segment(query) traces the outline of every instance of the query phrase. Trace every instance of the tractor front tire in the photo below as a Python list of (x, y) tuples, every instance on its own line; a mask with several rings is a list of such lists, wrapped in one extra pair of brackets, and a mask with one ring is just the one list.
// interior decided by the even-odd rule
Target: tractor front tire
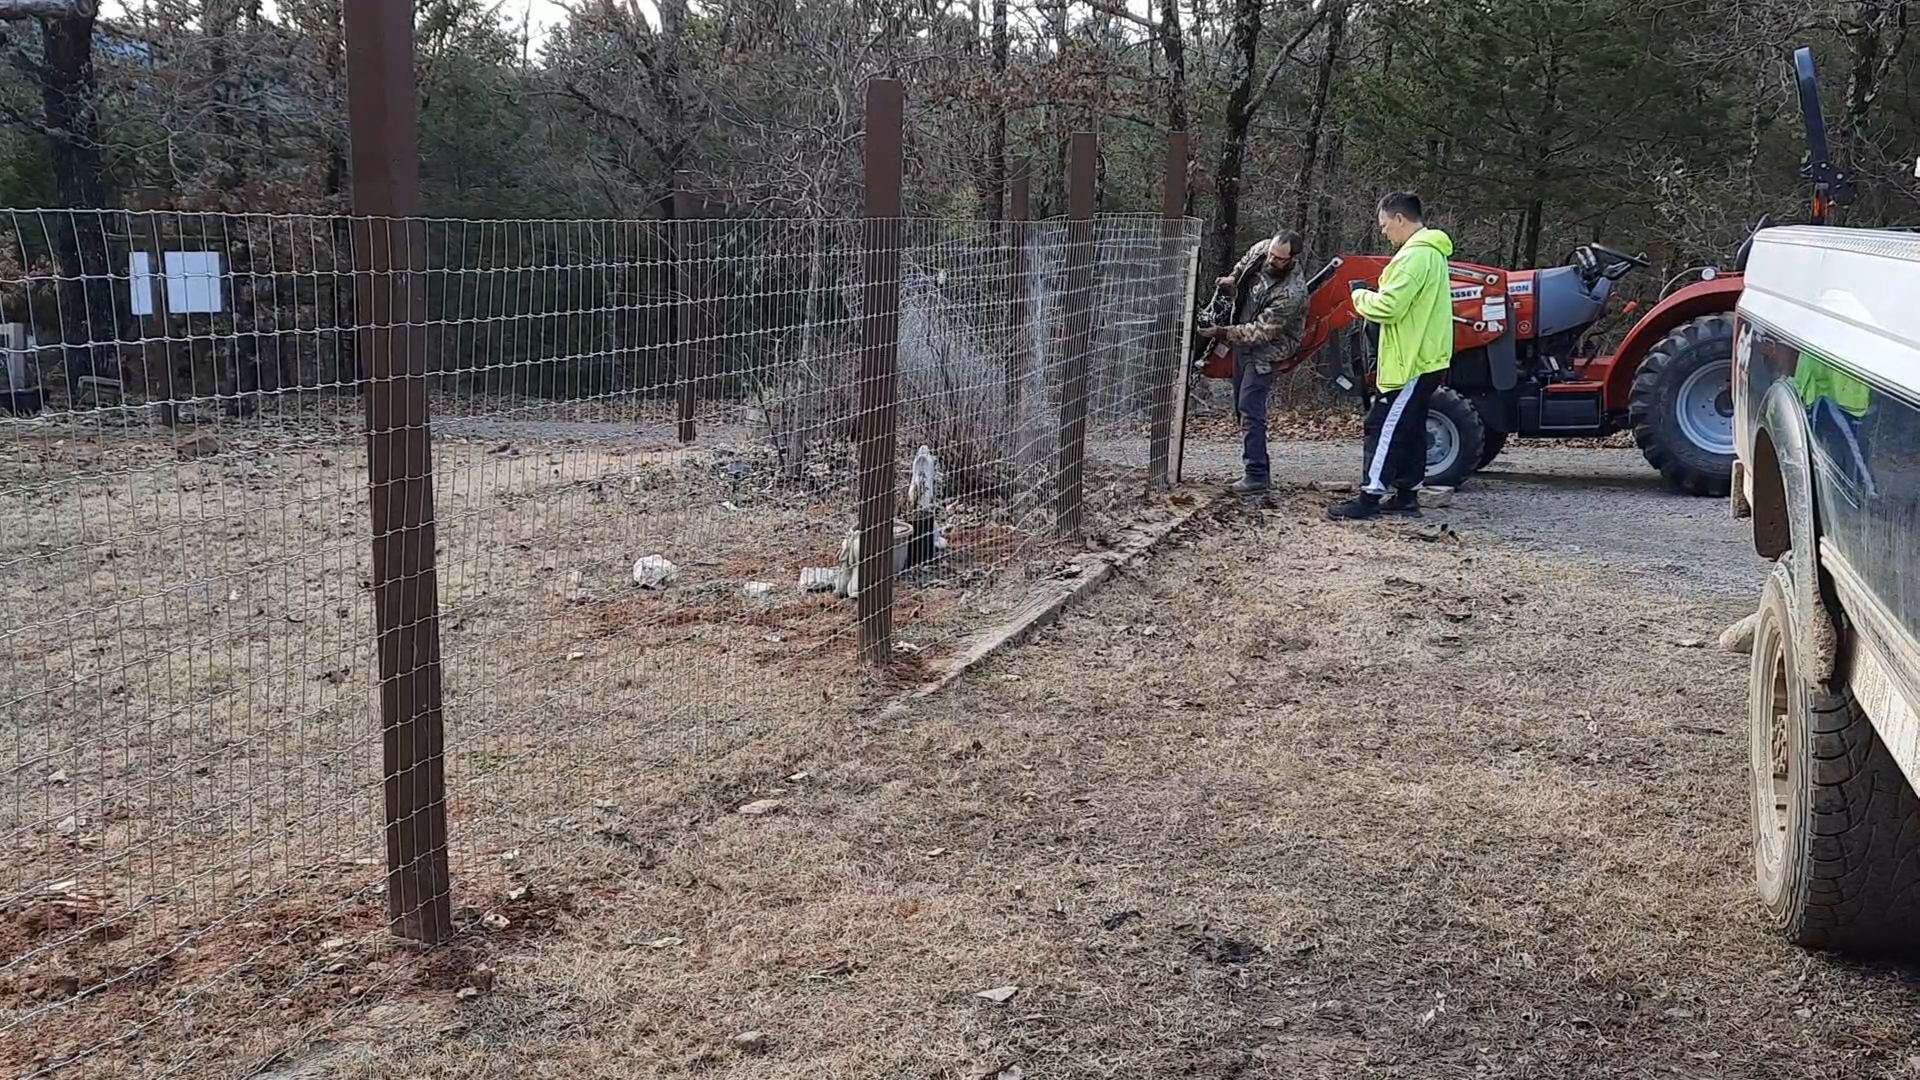
[(1462, 485), (1478, 467), (1485, 449), (1487, 434), (1483, 421), (1471, 401), (1450, 387), (1443, 386), (1436, 389), (1430, 401), (1426, 435), (1427, 467), (1426, 486), (1456, 488)]
[(1677, 489), (1699, 496), (1724, 497), (1729, 493), (1734, 452), (1731, 424), (1732, 363), (1734, 340), (1732, 315), (1716, 314), (1696, 318), (1678, 327), (1648, 352), (1633, 380), (1629, 402), (1629, 419), (1636, 443), (1650, 463)]
[(1800, 645), (1811, 635), (1796, 632), (1793, 578), (1784, 556), (1768, 580), (1754, 627), (1749, 678), (1750, 752), (1754, 861), (1758, 890), (1775, 927), (1796, 946), (1868, 954), (1914, 954), (1920, 945), (1920, 854), (1910, 840), (1920, 828), (1920, 801), (1845, 681), (1822, 679)]

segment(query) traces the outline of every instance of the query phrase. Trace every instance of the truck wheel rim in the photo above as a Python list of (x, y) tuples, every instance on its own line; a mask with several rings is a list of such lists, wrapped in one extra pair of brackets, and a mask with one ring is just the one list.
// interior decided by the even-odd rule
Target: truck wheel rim
[(1719, 361), (1699, 367), (1682, 382), (1675, 400), (1676, 417), (1683, 436), (1693, 445), (1711, 454), (1730, 457), (1734, 452), (1731, 389), (1731, 361)]
[(1756, 684), (1750, 707), (1754, 712), (1749, 765), (1753, 771), (1756, 857), (1766, 877), (1776, 877), (1783, 864), (1790, 810), (1792, 781), (1789, 745), (1791, 695), (1784, 643), (1779, 622), (1764, 618), (1753, 645), (1755, 656), (1768, 664), (1763, 678)]
[(1426, 471), (1429, 476), (1442, 475), (1454, 465), (1460, 453), (1460, 437), (1457, 428), (1449, 418), (1438, 414), (1430, 413), (1426, 423)]

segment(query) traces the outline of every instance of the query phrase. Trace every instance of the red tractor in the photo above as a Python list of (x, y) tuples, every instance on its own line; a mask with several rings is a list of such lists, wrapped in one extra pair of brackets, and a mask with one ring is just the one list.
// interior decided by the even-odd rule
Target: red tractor
[[(1435, 394), (1428, 424), (1428, 483), (1454, 487), (1493, 460), (1509, 438), (1598, 437), (1629, 429), (1646, 458), (1675, 487), (1696, 495), (1725, 496), (1729, 489), (1734, 450), (1731, 391), (1733, 323), (1749, 241), (1729, 272), (1697, 267), (1677, 276), (1609, 354), (1599, 350), (1611, 294), (1621, 277), (1648, 264), (1645, 259), (1590, 242), (1574, 249), (1568, 265), (1536, 270), (1510, 270), (1458, 261), (1449, 262), (1455, 323), (1454, 355), (1445, 386)], [(1343, 330), (1355, 346), (1341, 386), (1369, 394), (1377, 330), (1360, 320), (1349, 299), (1351, 281), (1375, 285), (1390, 256), (1338, 256), (1310, 280), (1310, 308), (1301, 348), (1282, 370), (1295, 368)], [(1828, 160), (1810, 54), (1804, 49), (1795, 57), (1810, 150), (1807, 173), (1814, 182), (1813, 222), (1823, 224), (1828, 207), (1852, 191)], [(1194, 367), (1207, 378), (1231, 377), (1228, 349), (1203, 342)], [(1219, 294), (1198, 319), (1202, 326), (1232, 318), (1230, 301)]]

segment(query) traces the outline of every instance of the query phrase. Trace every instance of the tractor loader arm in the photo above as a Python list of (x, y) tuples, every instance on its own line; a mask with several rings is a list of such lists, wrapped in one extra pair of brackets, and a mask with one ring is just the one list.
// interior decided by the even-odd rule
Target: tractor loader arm
[[(1350, 282), (1358, 281), (1370, 287), (1375, 285), (1389, 260), (1388, 256), (1350, 256), (1338, 256), (1309, 280), (1310, 295), (1307, 315), (1299, 349), (1275, 368), (1278, 373), (1289, 373), (1310, 358), (1337, 333), (1361, 319), (1350, 300)], [(1204, 353), (1197, 367), (1204, 377), (1225, 379), (1232, 377), (1232, 360), (1228, 349), (1216, 348)]]

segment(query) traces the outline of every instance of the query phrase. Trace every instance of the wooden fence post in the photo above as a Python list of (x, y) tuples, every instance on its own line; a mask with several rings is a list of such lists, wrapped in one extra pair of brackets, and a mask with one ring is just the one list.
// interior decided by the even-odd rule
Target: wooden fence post
[(445, 804), (444, 749), (424, 280), (426, 243), (420, 215), (412, 8), (379, 0), (346, 0), (344, 14), (348, 76), (352, 192), (355, 215), (356, 320), (364, 373), (372, 542), (372, 573), (382, 714), (389, 926), (400, 935), (429, 943), (445, 942), (452, 934)]
[(1186, 284), (1185, 268), (1180, 257), (1185, 228), (1189, 139), (1187, 132), (1172, 132), (1168, 134), (1163, 187), (1163, 275), (1159, 281), (1164, 307), (1156, 339), (1157, 351), (1168, 365), (1159, 373), (1151, 405), (1148, 491), (1169, 489), (1173, 483), (1170, 462), (1176, 396), (1184, 393), (1187, 382), (1186, 343), (1177, 332), (1181, 324), (1180, 304), (1191, 304), (1191, 298), (1174, 283)]
[(1069, 152), (1065, 314), (1068, 353), (1062, 385), (1056, 518), (1058, 531), (1062, 536), (1077, 536), (1082, 529), (1084, 506), (1084, 474), (1088, 404), (1088, 372), (1092, 347), (1093, 255), (1097, 136), (1092, 133), (1074, 133)]
[(901, 82), (874, 77), (866, 85), (864, 144), (864, 189), (862, 322), (863, 340), (858, 391), (858, 641), (861, 658), (881, 664), (891, 659), (898, 382), (898, 346), (901, 254), (904, 97)]

